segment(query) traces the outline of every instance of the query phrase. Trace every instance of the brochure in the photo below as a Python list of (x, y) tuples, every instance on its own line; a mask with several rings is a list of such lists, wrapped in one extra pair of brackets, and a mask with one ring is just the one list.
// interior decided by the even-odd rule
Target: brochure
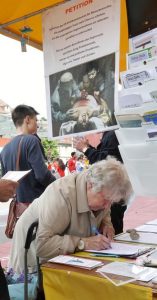
[(27, 175), (32, 171), (30, 170), (26, 170), (28, 171), (9, 171), (0, 179), (5, 179), (9, 180), (18, 181)]
[(63, 264), (72, 266), (76, 267), (83, 268), (90, 270), (92, 269), (103, 265), (103, 263), (99, 261), (90, 259), (85, 259), (81, 257), (77, 257), (68, 255), (60, 255), (58, 256), (53, 258), (49, 260), (49, 262)]

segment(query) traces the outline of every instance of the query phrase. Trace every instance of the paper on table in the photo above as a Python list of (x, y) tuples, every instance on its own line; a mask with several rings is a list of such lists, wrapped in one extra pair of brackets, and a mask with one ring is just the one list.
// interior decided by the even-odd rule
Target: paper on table
[(139, 238), (138, 240), (132, 240), (129, 233), (125, 233), (115, 236), (114, 240), (115, 239), (117, 241), (122, 241), (136, 243), (141, 243), (146, 244), (157, 245), (157, 234), (155, 233), (142, 232), (138, 232), (140, 237)]
[(87, 250), (87, 252), (97, 253), (104, 254), (104, 255), (107, 254), (123, 256), (130, 256), (139, 255), (146, 252), (150, 250), (150, 247), (140, 246), (122, 243), (113, 242), (112, 244), (111, 242), (111, 248), (109, 249), (102, 250), (98, 251), (96, 250)]
[(157, 225), (153, 225), (145, 224), (146, 225), (142, 225), (135, 228), (137, 231), (145, 232), (156, 233), (157, 233)]
[(55, 263), (64, 264), (72, 266), (77, 267), (88, 269), (92, 269), (100, 266), (104, 264), (103, 263), (99, 261), (95, 260), (87, 259), (85, 259), (81, 257), (76, 257), (68, 255), (60, 255), (58, 256), (53, 258), (48, 261), (51, 262)]
[(157, 225), (157, 219), (155, 219), (146, 223), (148, 226), (148, 224), (151, 225)]
[(18, 181), (27, 175), (27, 174), (31, 172), (31, 170), (26, 170), (28, 171), (9, 171), (0, 179), (6, 179), (16, 181)]
[(117, 275), (126, 276), (130, 278), (134, 278), (134, 279), (146, 282), (150, 281), (153, 278), (157, 276), (157, 270), (153, 268), (148, 267), (138, 266), (134, 264), (125, 262), (112, 262), (102, 267), (97, 270), (98, 273), (104, 273)]

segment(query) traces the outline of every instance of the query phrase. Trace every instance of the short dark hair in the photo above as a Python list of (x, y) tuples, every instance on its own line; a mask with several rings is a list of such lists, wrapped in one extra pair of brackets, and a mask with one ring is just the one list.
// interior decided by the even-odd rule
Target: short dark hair
[(71, 152), (71, 156), (73, 157), (76, 153), (77, 152)]
[(20, 126), (22, 125), (25, 118), (27, 116), (33, 117), (39, 114), (33, 107), (25, 105), (18, 105), (12, 112), (12, 119), (15, 126), (15, 127)]

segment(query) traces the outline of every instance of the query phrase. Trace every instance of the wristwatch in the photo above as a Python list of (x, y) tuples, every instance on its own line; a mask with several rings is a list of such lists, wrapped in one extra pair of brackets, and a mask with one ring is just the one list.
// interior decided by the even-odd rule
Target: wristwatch
[(85, 242), (81, 239), (80, 239), (77, 246), (77, 249), (80, 251), (84, 250), (85, 246)]

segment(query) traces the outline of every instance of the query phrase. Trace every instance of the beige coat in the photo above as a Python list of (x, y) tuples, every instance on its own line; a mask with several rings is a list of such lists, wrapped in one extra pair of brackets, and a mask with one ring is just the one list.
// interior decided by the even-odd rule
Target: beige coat
[(87, 200), (86, 185), (86, 171), (79, 174), (74, 174), (61, 178), (49, 185), (43, 194), (31, 204), (21, 217), (16, 226), (13, 239), (13, 244), (11, 253), (10, 264), (17, 273), (23, 270), (23, 247), (25, 240), (27, 230), (31, 223), (37, 219), (39, 219), (39, 225), (36, 243), (32, 243), (29, 253), (29, 266), (35, 266), (35, 251), (41, 257), (47, 260), (59, 254), (74, 253), (79, 241), (80, 237), (87, 237), (93, 235), (92, 230), (93, 226), (99, 227), (102, 220), (109, 216), (109, 211), (100, 211), (97, 215), (97, 217), (90, 211)]

